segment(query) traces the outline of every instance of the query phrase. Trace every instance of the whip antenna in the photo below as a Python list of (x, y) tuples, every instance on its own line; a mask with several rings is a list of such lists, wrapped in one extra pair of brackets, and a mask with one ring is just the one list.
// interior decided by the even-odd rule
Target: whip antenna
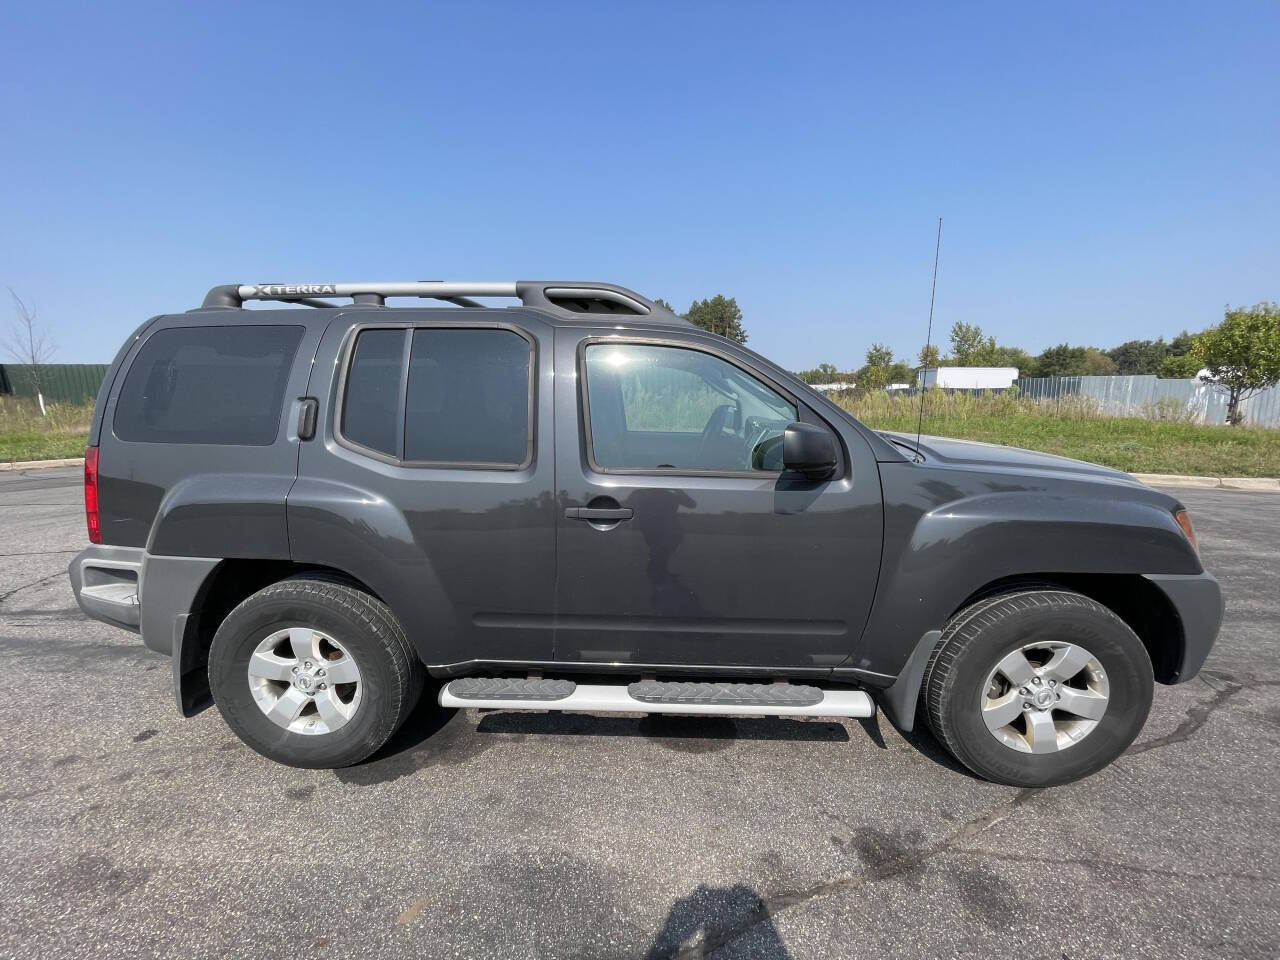
[(936, 291), (936, 285), (942, 224), (942, 218), (939, 216), (935, 249), (935, 259), (933, 270), (929, 314), (926, 341), (921, 379), (920, 403), (918, 421), (916, 455), (916, 462), (923, 462), (923, 457), (920, 452), (920, 448), (927, 381), (928, 360), (930, 355), (932, 324)]

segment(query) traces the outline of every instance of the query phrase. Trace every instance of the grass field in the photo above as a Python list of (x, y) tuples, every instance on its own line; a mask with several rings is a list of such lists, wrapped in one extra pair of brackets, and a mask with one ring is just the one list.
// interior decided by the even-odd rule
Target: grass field
[(93, 404), (75, 405), (48, 405), (48, 416), (42, 417), (34, 402), (12, 397), (0, 397), (0, 462), (63, 458), (83, 456), (93, 409)]
[[(924, 433), (1024, 447), (1098, 463), (1132, 472), (1224, 476), (1280, 476), (1280, 430), (1244, 427), (1204, 426), (1179, 421), (1167, 411), (1152, 411), (1153, 416), (1169, 419), (1105, 418), (1085, 403), (1043, 403), (1017, 397), (932, 394), (927, 397)], [(0, 462), (77, 457), (83, 454), (93, 405), (49, 406), (49, 416), (42, 418), (33, 403), (0, 396)], [(843, 396), (837, 400), (867, 424), (878, 429), (915, 432), (919, 398), (874, 394), (865, 397)]]
[[(1037, 401), (1006, 395), (973, 395), (930, 393), (926, 398), (923, 433), (1022, 447), (1102, 464), (1131, 472), (1240, 477), (1280, 477), (1280, 429), (1197, 425), (1180, 420), (1169, 410), (1150, 411), (1158, 419), (1102, 417), (1084, 397), (1072, 402)], [(842, 396), (837, 401), (873, 428), (915, 433), (920, 397), (875, 394), (864, 397)]]

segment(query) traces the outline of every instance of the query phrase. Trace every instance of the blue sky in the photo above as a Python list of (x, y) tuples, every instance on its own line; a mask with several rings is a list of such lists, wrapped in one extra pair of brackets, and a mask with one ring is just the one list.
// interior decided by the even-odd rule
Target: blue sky
[(973, 321), (1002, 341), (1036, 350), (1065, 340), (1106, 345), (1215, 323), (1224, 305), (1280, 298), (1280, 4), (608, 4), (83, 4), (4, 4), (0, 99), (6, 142), (0, 157), (0, 280), (38, 306), (66, 362), (104, 361), (145, 316), (193, 307), (218, 282), (540, 278), (612, 280), (685, 307), (694, 296), (736, 295), (755, 348), (794, 369), (826, 361), (855, 368), (874, 339), (912, 358), (924, 339), (936, 217), (945, 217), (935, 330)]

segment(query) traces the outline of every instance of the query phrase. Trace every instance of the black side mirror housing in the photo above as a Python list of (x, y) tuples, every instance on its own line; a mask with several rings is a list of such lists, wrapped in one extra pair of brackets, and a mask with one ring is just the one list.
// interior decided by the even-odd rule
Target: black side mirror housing
[(799, 422), (795, 422), (786, 427), (783, 436), (783, 464), (785, 470), (799, 473), (813, 481), (824, 480), (833, 474), (838, 463), (838, 458), (834, 438), (827, 429), (814, 425)]

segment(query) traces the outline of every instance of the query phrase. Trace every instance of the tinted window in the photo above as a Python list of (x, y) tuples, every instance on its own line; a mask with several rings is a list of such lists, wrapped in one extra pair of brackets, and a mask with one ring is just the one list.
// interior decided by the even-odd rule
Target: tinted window
[(130, 441), (201, 444), (271, 445), (279, 431), (284, 394), (295, 354), (304, 330), (301, 326), (241, 325), (231, 326), (160, 329), (147, 340), (130, 367), (118, 400), (112, 429), (120, 439)]
[(616, 469), (688, 469), (730, 472), (776, 467), (777, 456), (771, 456), (786, 426), (797, 419), (796, 406), (772, 389), (734, 365), (704, 352), (675, 347), (635, 344), (591, 344), (586, 349), (586, 376), (593, 458), (599, 467)]
[(488, 329), (419, 329), (414, 331), (407, 390), (404, 459), (414, 461), (516, 465), (526, 462), (529, 447), (530, 343), (512, 331)]
[(402, 377), (405, 330), (374, 329), (361, 332), (358, 336), (343, 395), (342, 433), (348, 440), (392, 456), (398, 456), (398, 436), (400, 385)]

